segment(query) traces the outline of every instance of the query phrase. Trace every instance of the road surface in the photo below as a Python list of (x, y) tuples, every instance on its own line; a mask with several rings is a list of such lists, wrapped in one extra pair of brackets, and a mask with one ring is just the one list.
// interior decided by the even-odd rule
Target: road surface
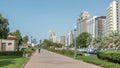
[(41, 49), (41, 52), (40, 53), (36, 52), (31, 58), (25, 66), (24, 68), (102, 68), (95, 65), (87, 63), (84, 62), (79, 60), (75, 60), (71, 58), (61, 55), (51, 52), (50, 52), (46, 50)]

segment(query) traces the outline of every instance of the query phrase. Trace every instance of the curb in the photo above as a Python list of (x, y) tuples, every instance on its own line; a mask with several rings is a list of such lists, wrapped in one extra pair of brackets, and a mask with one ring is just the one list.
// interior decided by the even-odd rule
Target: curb
[(22, 64), (21, 68), (24, 68), (25, 66), (31, 58), (31, 56), (27, 58), (29, 59), (23, 64)]

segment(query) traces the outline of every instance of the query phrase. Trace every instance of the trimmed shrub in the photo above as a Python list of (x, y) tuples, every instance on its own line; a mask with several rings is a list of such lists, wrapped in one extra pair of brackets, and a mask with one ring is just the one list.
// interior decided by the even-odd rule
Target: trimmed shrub
[(25, 48), (23, 52), (26, 54), (28, 54), (28, 56), (31, 56), (32, 52), (33, 52), (32, 49), (28, 48)]
[(55, 48), (50, 48), (47, 50), (57, 53), (64, 55), (70, 56), (74, 55), (74, 51), (72, 50), (64, 50), (66, 49), (60, 50), (55, 50)]
[(77, 55), (80, 56), (84, 56), (84, 54), (85, 56), (84, 51), (77, 51)]
[(74, 55), (74, 51), (72, 50), (66, 50), (65, 53), (66, 55), (71, 56), (69, 55)]
[(0, 51), (0, 56), (22, 56), (23, 54), (23, 52), (21, 51)]
[(55, 48), (50, 48), (47, 50), (54, 52), (55, 50)]
[(113, 62), (118, 63), (120, 63), (120, 50), (104, 50), (102, 51), (98, 51), (97, 53), (97, 57), (101, 59)]

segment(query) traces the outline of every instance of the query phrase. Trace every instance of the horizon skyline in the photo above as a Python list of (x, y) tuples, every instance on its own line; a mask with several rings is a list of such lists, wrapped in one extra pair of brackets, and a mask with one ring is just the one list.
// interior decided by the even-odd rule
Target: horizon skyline
[[(97, 1), (95, 0), (90, 1), (86, 0), (82, 1), (77, 0), (71, 1), (68, 2), (68, 0), (64, 1), (65, 0), (51, 0), (53, 1), (46, 0), (42, 1), (44, 0), (27, 1), (29, 0), (23, 1), (25, 0), (18, 1), (14, 0), (10, 1), (5, 0), (1, 0), (0, 3), (0, 12), (2, 15), (4, 17), (8, 19), (10, 26), (9, 24), (10, 30), (11, 32), (16, 31), (14, 30), (19, 29), (21, 32), (22, 36), (26, 35), (30, 36), (34, 36), (32, 37), (37, 39), (38, 42), (40, 39), (44, 40), (42, 39), (48, 38), (48, 34), (49, 30), (51, 30), (55, 31), (57, 37), (61, 36), (62, 35), (67, 35), (68, 33), (69, 32), (74, 29), (74, 27), (76, 24), (77, 17), (79, 16), (81, 12), (86, 11), (88, 11), (89, 12), (91, 16), (104, 16), (106, 15), (105, 11), (107, 7), (113, 0), (106, 1), (104, 0)], [(93, 5), (86, 5), (84, 4), (89, 4), (90, 3)]]

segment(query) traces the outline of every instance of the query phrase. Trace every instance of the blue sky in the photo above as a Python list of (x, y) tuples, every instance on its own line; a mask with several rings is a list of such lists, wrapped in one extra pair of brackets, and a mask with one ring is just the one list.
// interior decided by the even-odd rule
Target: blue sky
[(80, 12), (85, 11), (89, 11), (90, 15), (94, 16), (100, 16), (105, 15), (105, 11), (108, 6), (112, 0), (0, 0), (0, 12), (3, 16), (9, 20), (9, 25), (11, 33), (17, 29), (19, 29), (24, 37), (24, 35), (27, 35), (32, 36), (38, 40), (41, 39), (47, 38), (48, 36), (48, 31), (51, 30), (55, 31), (57, 36), (59, 37), (61, 35), (66, 35), (69, 31), (73, 29), (76, 24), (76, 20), (77, 18), (80, 14)]

